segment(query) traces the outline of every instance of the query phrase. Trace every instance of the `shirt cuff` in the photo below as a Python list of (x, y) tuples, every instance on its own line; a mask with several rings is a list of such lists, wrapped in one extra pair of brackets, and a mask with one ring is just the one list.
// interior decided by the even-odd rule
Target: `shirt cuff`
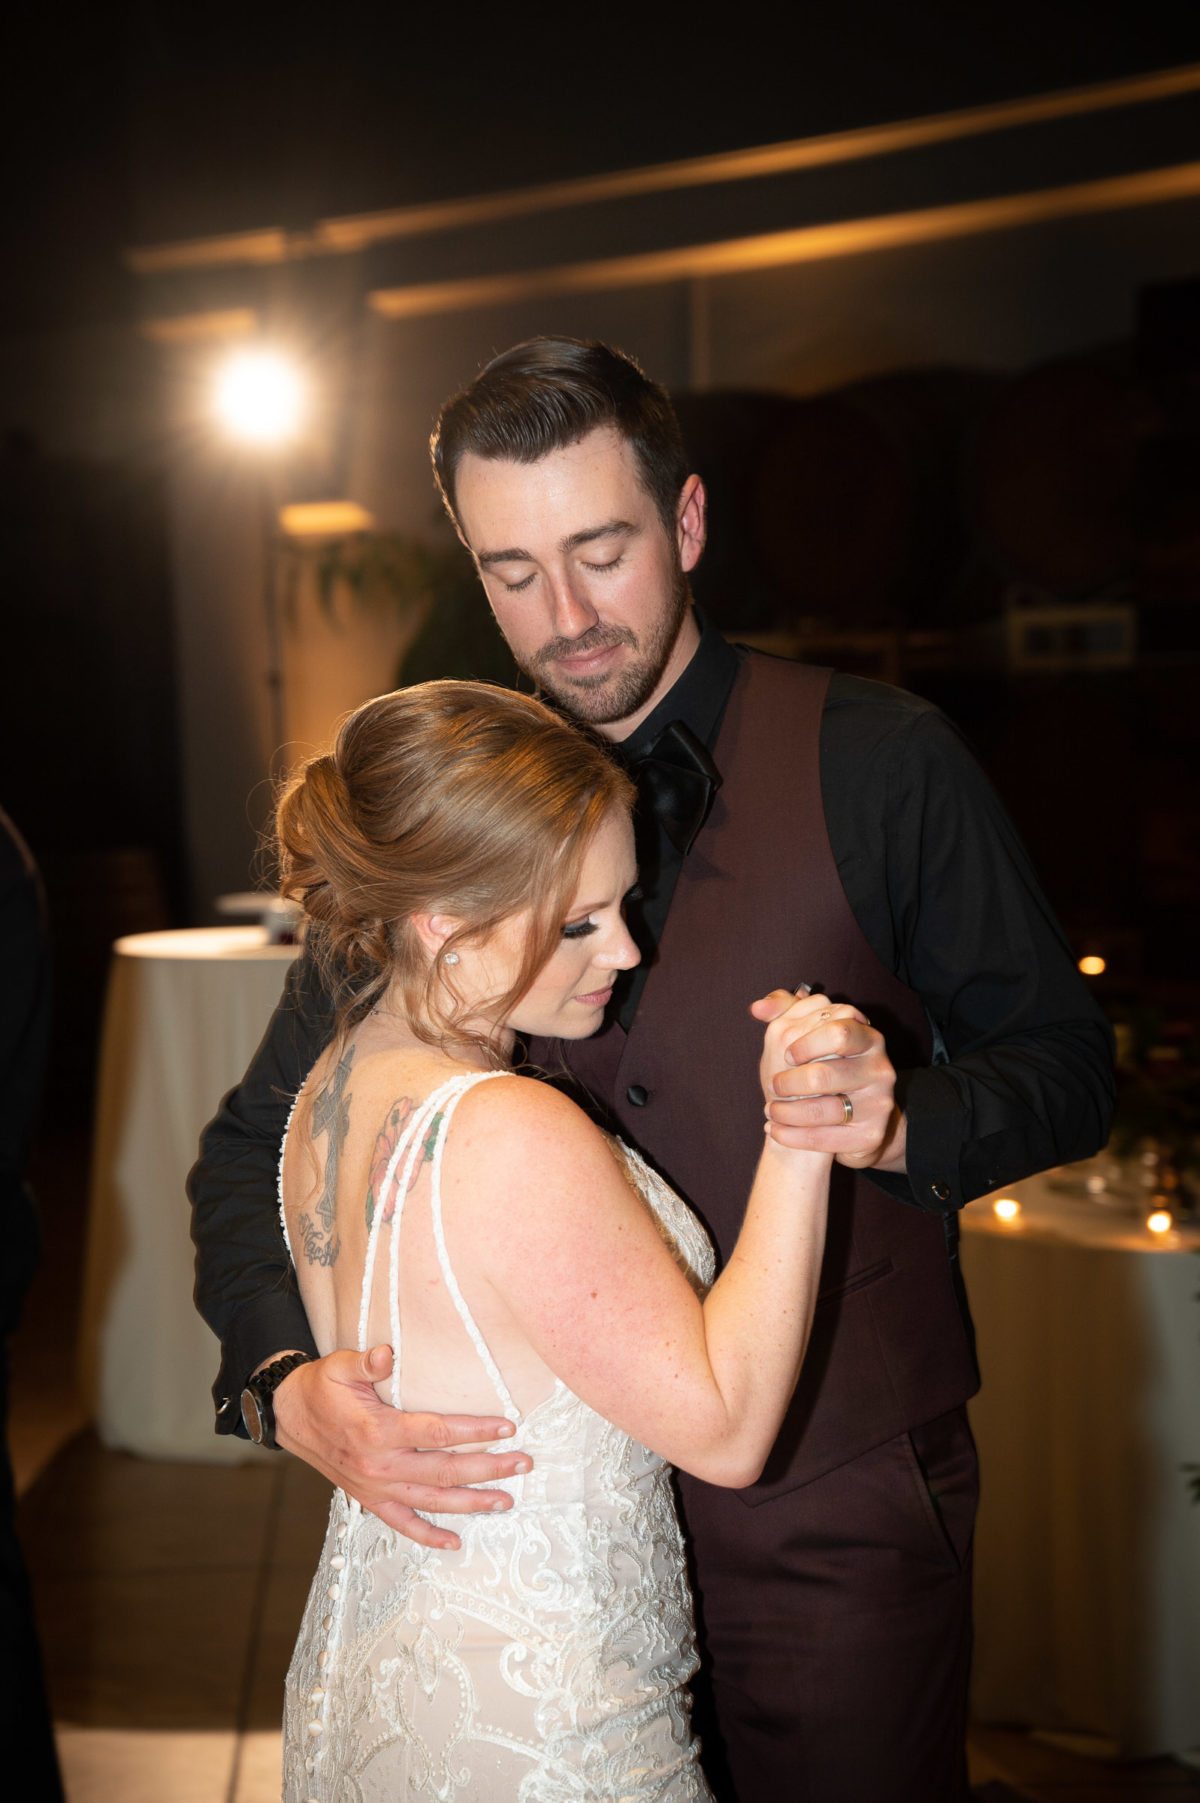
[[(900, 1197), (927, 1212), (945, 1214), (962, 1208), (972, 1195), (963, 1182), (961, 1162), (970, 1126), (970, 1116), (957, 1084), (944, 1067), (936, 1066), (897, 1073), (896, 1098), (906, 1117), (906, 1166), (908, 1193)], [(895, 1195), (890, 1183), (898, 1174), (871, 1172), (872, 1180)]]
[(216, 1432), (248, 1438), (241, 1416), (241, 1393), (251, 1373), (269, 1357), (291, 1350), (310, 1352), (314, 1358), (319, 1355), (302, 1305), (297, 1295), (281, 1291), (257, 1299), (236, 1317), (222, 1347), (222, 1363), (213, 1391), (216, 1414)]

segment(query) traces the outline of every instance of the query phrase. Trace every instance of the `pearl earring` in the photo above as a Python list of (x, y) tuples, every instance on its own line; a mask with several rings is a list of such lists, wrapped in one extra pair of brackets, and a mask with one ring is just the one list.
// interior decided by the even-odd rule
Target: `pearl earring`
[(457, 965), (459, 961), (459, 953), (450, 951), (443, 954), (443, 962), (447, 965)]

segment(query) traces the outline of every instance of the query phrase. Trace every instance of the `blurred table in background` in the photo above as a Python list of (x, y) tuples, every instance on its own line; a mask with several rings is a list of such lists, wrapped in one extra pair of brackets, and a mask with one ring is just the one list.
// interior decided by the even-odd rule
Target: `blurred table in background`
[(996, 1214), (993, 1197), (973, 1202), (963, 1213), (962, 1261), (977, 1332), (983, 1387), (970, 1412), (980, 1451), (982, 1494), (975, 1553), (976, 1635), (972, 1714), (983, 1722), (1018, 1724), (1077, 1738), (1072, 1744), (1109, 1757), (1146, 1757), (1200, 1746), (1200, 1506), (1192, 1501), (1184, 1466), (1200, 1459), (1200, 1227), (1151, 1233), (1133, 1175), (1124, 1208), (1086, 1192), (1086, 1167), (1067, 1167), (1000, 1191), (1021, 1205), (1010, 1221)]
[(240, 1439), (215, 1436), (210, 1389), (218, 1364), (218, 1343), (192, 1306), (193, 1261), (185, 1178), (196, 1157), (199, 1135), (224, 1093), (239, 1080), (262, 1037), (298, 947), (268, 943), (264, 928), (249, 926), (146, 933), (116, 941), (104, 1016), (92, 1175), (81, 1338), (83, 1393), (92, 1400), (98, 1432), (105, 1445), (149, 1456), (229, 1462), (267, 1456)]

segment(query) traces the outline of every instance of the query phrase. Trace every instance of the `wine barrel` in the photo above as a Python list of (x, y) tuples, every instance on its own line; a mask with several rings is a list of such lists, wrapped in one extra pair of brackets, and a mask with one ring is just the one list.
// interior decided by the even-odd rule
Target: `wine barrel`
[(1021, 582), (1064, 598), (1079, 598), (1106, 590), (1132, 573), (1135, 562), (1133, 504), (1139, 433), (1147, 422), (1149, 405), (1117, 362), (1072, 357), (1047, 363), (1021, 374), (1002, 388), (981, 422), (964, 469), (968, 518), (981, 546), (1009, 580)]

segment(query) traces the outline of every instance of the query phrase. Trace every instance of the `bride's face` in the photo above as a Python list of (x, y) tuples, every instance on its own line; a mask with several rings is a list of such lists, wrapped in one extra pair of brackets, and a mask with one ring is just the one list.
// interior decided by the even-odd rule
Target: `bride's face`
[[(625, 813), (613, 811), (603, 819), (584, 855), (578, 886), (554, 952), (504, 1021), (508, 1028), (534, 1037), (584, 1038), (598, 1030), (618, 972), (638, 964), (640, 955), (626, 928), (622, 904), (637, 880), (632, 828)], [(483, 946), (462, 952), (462, 980), (478, 986), (480, 995), (502, 995), (516, 979), (534, 917), (532, 908), (503, 920)]]

